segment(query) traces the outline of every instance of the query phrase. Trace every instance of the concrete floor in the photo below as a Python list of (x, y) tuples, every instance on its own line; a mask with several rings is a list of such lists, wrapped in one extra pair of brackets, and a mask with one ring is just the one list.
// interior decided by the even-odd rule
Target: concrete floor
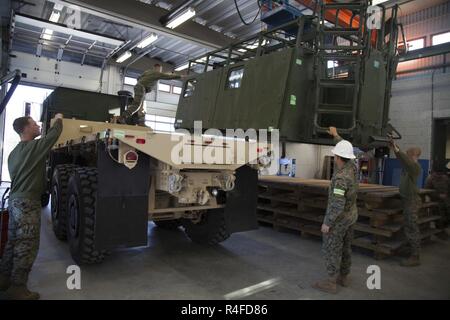
[[(356, 251), (353, 256), (352, 287), (341, 289), (337, 296), (319, 292), (310, 287), (311, 283), (325, 274), (320, 250), (321, 242), (316, 239), (301, 238), (296, 234), (277, 232), (267, 227), (262, 227), (258, 230), (234, 235), (217, 248), (206, 248), (192, 243), (181, 231), (170, 231), (159, 229), (149, 222), (149, 246), (144, 248), (125, 249), (115, 252), (100, 265), (83, 267), (81, 271), (81, 290), (68, 290), (66, 286), (67, 277), (66, 268), (73, 263), (66, 243), (58, 241), (53, 235), (48, 207), (43, 214), (40, 252), (29, 279), (30, 288), (39, 291), (43, 299), (223, 299), (226, 294), (270, 280), (278, 281), (274, 286), (260, 290), (242, 299), (450, 299), (450, 241), (437, 240), (423, 248), (423, 265), (415, 268), (399, 267), (397, 258), (379, 261)], [(381, 290), (368, 290), (366, 268), (373, 263), (381, 267)]]

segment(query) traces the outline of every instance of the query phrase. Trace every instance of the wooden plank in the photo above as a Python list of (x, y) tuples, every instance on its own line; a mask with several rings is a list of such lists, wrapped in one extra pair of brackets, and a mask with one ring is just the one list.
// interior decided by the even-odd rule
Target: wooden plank
[(439, 205), (439, 203), (437, 202), (426, 202), (422, 203), (421, 209), (422, 208), (427, 208), (438, 207)]
[(364, 238), (355, 238), (352, 243), (352, 245), (358, 247), (371, 250), (371, 251), (378, 252), (389, 255), (392, 255), (393, 253), (392, 249), (380, 246), (377, 245), (372, 243), (371, 240)]
[(285, 202), (293, 204), (298, 204), (298, 202), (299, 200), (291, 196), (286, 195), (286, 196), (277, 195), (275, 196), (273, 195), (261, 194), (257, 197), (264, 199), (272, 200), (280, 202)]
[(269, 205), (258, 204), (257, 207), (258, 210), (261, 210), (273, 212), (274, 207), (273, 207)]
[(436, 215), (431, 215), (433, 216), (423, 217), (418, 219), (418, 224), (423, 224), (428, 223), (433, 221), (437, 221), (441, 219), (443, 217)]
[(263, 222), (273, 224), (273, 218), (269, 218), (258, 216), (257, 215), (257, 220), (261, 222)]
[(387, 237), (392, 237), (393, 233), (390, 231), (372, 227), (369, 225), (359, 222), (357, 222), (354, 226), (354, 230), (382, 236)]
[(302, 199), (301, 203), (302, 203), (303, 206), (315, 208), (324, 209), (324, 211), (327, 207), (327, 200), (321, 199), (314, 199), (308, 198), (310, 199)]

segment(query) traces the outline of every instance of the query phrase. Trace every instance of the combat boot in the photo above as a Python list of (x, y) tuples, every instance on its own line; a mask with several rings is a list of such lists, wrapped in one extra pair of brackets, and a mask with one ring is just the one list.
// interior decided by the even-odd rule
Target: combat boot
[(403, 259), (400, 263), (401, 266), (410, 267), (414, 266), (418, 266), (421, 264), (420, 261), (420, 257), (417, 255), (412, 255), (408, 258), (406, 259)]
[(350, 282), (349, 279), (348, 275), (344, 275), (340, 274), (337, 279), (336, 281), (338, 285), (342, 286), (343, 287), (349, 287)]
[(25, 285), (18, 286), (14, 285), (11, 285), (1, 296), (2, 299), (7, 300), (37, 300), (41, 299), (39, 293), (30, 291), (28, 289)]
[(4, 275), (0, 275), (0, 291), (5, 291), (9, 288), (10, 284), (10, 278)]
[(337, 292), (337, 288), (336, 281), (337, 277), (335, 276), (331, 277), (330, 277), (327, 279), (320, 281), (317, 282), (312, 285), (313, 288), (329, 293), (334, 294), (338, 293)]

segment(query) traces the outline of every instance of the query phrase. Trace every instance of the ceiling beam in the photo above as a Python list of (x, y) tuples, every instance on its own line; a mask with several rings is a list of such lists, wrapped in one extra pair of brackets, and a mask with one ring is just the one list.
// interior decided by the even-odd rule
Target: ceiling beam
[(108, 20), (124, 23), (125, 20), (128, 25), (139, 28), (143, 28), (151, 32), (153, 32), (177, 39), (186, 41), (203, 46), (209, 49), (216, 49), (230, 44), (233, 40), (224, 35), (192, 21), (187, 22), (173, 30), (165, 27), (158, 20), (168, 12), (161, 8), (136, 1), (111, 0), (50, 0), (50, 1), (62, 3), (62, 4)]

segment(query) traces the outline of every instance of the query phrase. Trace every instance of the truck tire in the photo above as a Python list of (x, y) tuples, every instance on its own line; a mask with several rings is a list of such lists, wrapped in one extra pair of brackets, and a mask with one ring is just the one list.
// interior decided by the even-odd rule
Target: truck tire
[(48, 206), (50, 199), (50, 195), (49, 193), (45, 193), (41, 195), (41, 206), (42, 208), (46, 208)]
[(189, 220), (184, 220), (183, 223), (184, 228), (187, 235), (192, 241), (201, 244), (215, 245), (222, 242), (228, 238), (229, 238), (230, 234), (227, 230), (225, 222), (224, 211), (223, 207), (218, 209), (213, 209), (207, 210), (207, 212), (203, 214), (202, 219), (199, 223), (194, 223)]
[(157, 227), (164, 229), (172, 230), (176, 230), (181, 225), (181, 221), (178, 219), (175, 219), (171, 220), (167, 220), (153, 221)]
[(52, 225), (54, 233), (57, 239), (62, 240), (67, 240), (67, 194), (68, 182), (73, 170), (78, 166), (70, 164), (61, 164), (63, 165), (58, 165), (54, 168), (51, 185), (51, 211)]
[(72, 257), (76, 263), (80, 265), (85, 264), (93, 264), (102, 262), (107, 254), (107, 251), (98, 251), (94, 249), (96, 208), (97, 188), (97, 168), (80, 167), (74, 169), (73, 173), (69, 180), (68, 187), (67, 224), (67, 236)]

